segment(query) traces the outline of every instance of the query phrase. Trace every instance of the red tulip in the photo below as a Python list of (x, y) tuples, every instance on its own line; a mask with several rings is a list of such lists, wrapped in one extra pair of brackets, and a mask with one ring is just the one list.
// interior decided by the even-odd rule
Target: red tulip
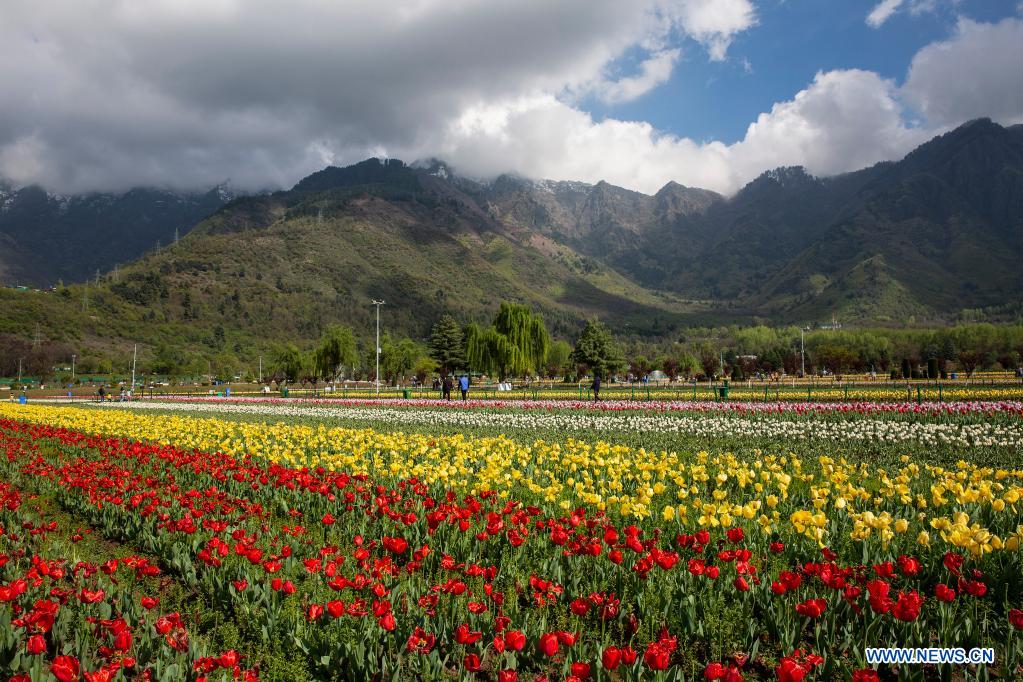
[(1009, 621), (1014, 628), (1018, 630), (1023, 630), (1023, 610), (1017, 609), (1011, 609), (1009, 613)]
[(132, 633), (128, 629), (124, 629), (116, 633), (114, 640), (114, 649), (123, 652), (127, 651), (131, 648), (133, 641)]
[(80, 664), (77, 658), (62, 655), (54, 658), (50, 668), (51, 673), (61, 682), (76, 682), (79, 678), (80, 668)]
[(652, 670), (665, 670), (669, 666), (671, 653), (668, 649), (656, 641), (648, 646), (644, 654), (644, 664)]
[(914, 621), (918, 618), (924, 599), (914, 590), (909, 592), (900, 592), (897, 600), (893, 606), (891, 611), (893, 616), (899, 620), (906, 622), (910, 622)]
[(388, 612), (378, 619), (378, 625), (386, 631), (390, 632), (394, 630), (396, 626), (396, 622), (392, 612)]
[(559, 644), (557, 635), (552, 633), (545, 633), (540, 636), (539, 643), (539, 649), (541, 653), (548, 657), (551, 657), (557, 654), (559, 648)]
[(477, 654), (472, 653), (466, 655), (464, 658), (464, 666), (467, 671), (472, 672), (478, 672), (481, 668), (481, 660)]
[(471, 631), (467, 624), (463, 624), (456, 627), (455, 639), (458, 644), (464, 645), (476, 643), (481, 637), (482, 633), (478, 631)]
[(953, 602), (956, 598), (956, 591), (944, 583), (938, 583), (935, 587), (935, 596), (938, 601), (943, 602)]
[(827, 605), (826, 599), (816, 598), (814, 599), (809, 599), (795, 606), (796, 612), (805, 617), (813, 619), (820, 617), (825, 612)]
[(502, 670), (498, 672), (497, 678), (498, 682), (517, 682), (517, 672), (509, 669), (510, 670)]
[(232, 668), (238, 664), (240, 658), (237, 652), (232, 649), (223, 653), (218, 657), (217, 662), (222, 668)]
[(809, 668), (789, 657), (785, 657), (775, 669), (776, 675), (779, 682), (801, 682), (809, 672)]
[(31, 655), (36, 655), (45, 653), (47, 649), (45, 638), (41, 635), (35, 634), (29, 637), (26, 644), (27, 653)]
[(504, 639), (506, 647), (510, 650), (519, 651), (525, 647), (526, 643), (526, 636), (520, 631), (507, 631)]
[(603, 650), (601, 661), (603, 668), (609, 671), (612, 671), (618, 668), (621, 663), (622, 657), (621, 650), (613, 646), (611, 646)]
[(572, 675), (581, 680), (585, 680), (589, 678), (590, 674), (590, 664), (586, 662), (581, 662), (577, 661), (572, 663), (570, 667), (571, 673)]

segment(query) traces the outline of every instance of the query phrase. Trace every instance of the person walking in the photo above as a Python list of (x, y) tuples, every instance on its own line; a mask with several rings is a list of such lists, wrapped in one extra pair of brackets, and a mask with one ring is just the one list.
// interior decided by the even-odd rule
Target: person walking
[(463, 402), (466, 401), (469, 388), (469, 378), (467, 374), (463, 374), (459, 380), (459, 385)]
[(442, 385), (442, 395), (443, 399), (447, 400), (451, 400), (451, 393), (453, 386), (453, 382), (450, 375), (446, 375), (443, 380)]
[(599, 394), (601, 385), (601, 381), (599, 373), (595, 372), (593, 381), (591, 385), (591, 388), (593, 392), (594, 402), (599, 401)]

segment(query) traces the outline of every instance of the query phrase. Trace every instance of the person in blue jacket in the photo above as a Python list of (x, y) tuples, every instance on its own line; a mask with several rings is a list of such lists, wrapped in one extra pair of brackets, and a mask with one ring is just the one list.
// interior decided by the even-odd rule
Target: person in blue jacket
[(468, 375), (464, 374), (459, 378), (459, 385), (463, 402), (464, 401), (467, 400), (467, 396), (469, 388), (469, 379)]

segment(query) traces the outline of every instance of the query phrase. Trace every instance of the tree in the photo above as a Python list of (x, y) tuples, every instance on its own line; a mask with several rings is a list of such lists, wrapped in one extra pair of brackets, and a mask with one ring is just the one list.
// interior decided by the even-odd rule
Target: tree
[(700, 368), (700, 362), (698, 358), (690, 352), (688, 351), (681, 353), (677, 360), (678, 364), (678, 371), (686, 377), (687, 379), (692, 377)]
[(384, 377), (390, 382), (403, 381), (423, 354), (418, 344), (407, 337), (395, 342), (386, 334), (381, 343), (381, 370)]
[(300, 380), (305, 367), (306, 359), (300, 350), (293, 344), (277, 345), (271, 354), (270, 375), (279, 385)]
[(493, 326), (497, 332), (505, 336), (516, 351), (511, 371), (518, 375), (530, 370), (538, 371), (542, 369), (547, 356), (550, 344), (550, 339), (542, 318), (539, 314), (535, 314), (525, 305), (503, 302), (493, 321)]
[(638, 379), (646, 375), (650, 371), (652, 366), (647, 357), (643, 355), (638, 355), (629, 364), (629, 371), (634, 377)]
[(817, 347), (816, 353), (817, 361), (826, 368), (833, 374), (840, 374), (847, 373), (854, 368), (859, 359), (859, 355), (855, 352), (846, 346), (835, 343), (826, 343)]
[(571, 355), (572, 361), (587, 366), (591, 371), (600, 376), (617, 371), (625, 362), (620, 351), (607, 328), (597, 318), (588, 321), (579, 338)]
[(414, 365), (412, 371), (413, 375), (417, 378), (420, 384), (425, 384), (427, 377), (431, 375), (438, 370), (438, 364), (433, 358), (424, 356), (418, 359)]
[(354, 335), (351, 328), (335, 325), (326, 330), (317, 348), (314, 352), (312, 364), (316, 374), (328, 381), (335, 382), (345, 366), (354, 366), (358, 361), (358, 354)]
[(466, 356), (468, 364), (472, 369), (488, 374), (497, 374), (502, 382), (507, 375), (509, 369), (515, 364), (517, 351), (505, 336), (501, 334), (493, 327), (481, 328), (473, 322), (466, 329), (465, 335), (466, 343)]
[(442, 376), (446, 376), (450, 373), (464, 367), (466, 363), (464, 339), (463, 332), (451, 315), (443, 315), (432, 328), (429, 344), (429, 356), (437, 362)]
[(670, 381), (673, 381), (677, 378), (679, 370), (679, 363), (677, 357), (669, 355), (661, 359), (659, 365), (660, 363), (661, 368), (665, 373)]
[(566, 371), (566, 365), (568, 364), (572, 350), (572, 346), (563, 340), (558, 340), (551, 343), (548, 353), (546, 368), (546, 373), (548, 378), (553, 379)]
[(530, 370), (541, 371), (549, 351), (550, 339), (541, 316), (533, 313), (525, 306), (503, 302), (490, 327), (482, 328), (473, 322), (465, 330), (466, 360), (472, 369), (491, 374), (496, 372), (502, 381), (510, 374), (521, 375)]

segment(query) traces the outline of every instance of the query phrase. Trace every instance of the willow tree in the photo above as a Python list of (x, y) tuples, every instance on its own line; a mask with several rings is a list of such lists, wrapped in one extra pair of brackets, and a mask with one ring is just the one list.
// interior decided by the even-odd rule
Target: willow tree
[(358, 354), (354, 334), (350, 328), (335, 325), (327, 329), (313, 355), (312, 365), (317, 374), (327, 381), (336, 381), (345, 366), (351, 366), (354, 374), (354, 366), (358, 361)]
[(518, 304), (502, 303), (490, 327), (481, 328), (474, 323), (466, 328), (466, 359), (472, 369), (491, 374), (497, 373), (502, 382), (508, 375), (521, 375), (530, 370), (541, 371), (546, 360), (550, 345), (550, 339), (541, 316), (532, 312), (528, 307)]

